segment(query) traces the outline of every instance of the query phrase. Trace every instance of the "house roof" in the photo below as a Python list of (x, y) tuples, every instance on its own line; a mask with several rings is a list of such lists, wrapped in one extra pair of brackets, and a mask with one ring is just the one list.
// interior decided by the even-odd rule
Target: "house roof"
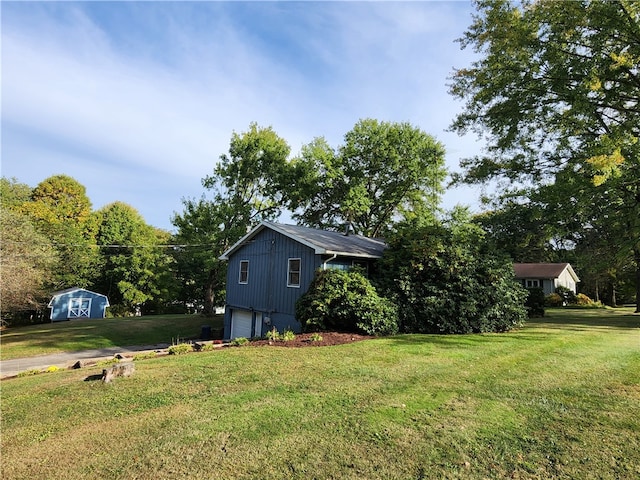
[(386, 246), (385, 242), (381, 239), (370, 238), (354, 234), (346, 235), (342, 232), (329, 231), (294, 225), (273, 223), (264, 221), (256, 227), (220, 256), (220, 260), (228, 260), (233, 253), (263, 230), (268, 228), (309, 247), (313, 249), (316, 254), (339, 255), (367, 258), (381, 258)]
[(575, 272), (569, 263), (514, 263), (515, 278), (544, 279), (558, 278), (566, 269), (576, 282), (580, 281)]

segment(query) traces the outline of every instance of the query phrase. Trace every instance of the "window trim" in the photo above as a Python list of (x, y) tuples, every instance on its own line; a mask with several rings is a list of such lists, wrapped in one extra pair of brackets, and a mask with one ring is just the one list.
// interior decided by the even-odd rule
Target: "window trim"
[[(244, 285), (248, 284), (249, 274), (249, 260), (240, 260), (239, 266), (239, 270), (238, 283)], [(243, 265), (246, 265), (246, 269), (244, 271), (245, 277), (243, 282)]]
[(542, 281), (539, 279), (525, 279), (525, 288), (542, 288)]
[[(297, 257), (293, 257), (288, 259), (287, 266), (287, 287), (294, 288), (301, 288), (301, 258)], [(298, 267), (297, 271), (291, 270), (291, 261), (298, 261)], [(298, 283), (291, 283), (291, 277), (292, 273), (297, 274), (298, 276)]]
[(67, 318), (90, 318), (91, 314), (92, 298), (88, 297), (76, 297), (69, 299), (68, 310)]

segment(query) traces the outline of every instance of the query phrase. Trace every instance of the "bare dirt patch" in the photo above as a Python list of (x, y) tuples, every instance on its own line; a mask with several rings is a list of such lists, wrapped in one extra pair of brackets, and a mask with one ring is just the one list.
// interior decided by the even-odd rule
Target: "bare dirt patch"
[(254, 346), (270, 346), (294, 348), (309, 347), (328, 346), (345, 344), (372, 338), (374, 337), (352, 333), (332, 332), (320, 332), (319, 334), (323, 339), (312, 341), (313, 333), (306, 333), (296, 334), (295, 339), (288, 341), (282, 341), (258, 340), (252, 341), (247, 345)]

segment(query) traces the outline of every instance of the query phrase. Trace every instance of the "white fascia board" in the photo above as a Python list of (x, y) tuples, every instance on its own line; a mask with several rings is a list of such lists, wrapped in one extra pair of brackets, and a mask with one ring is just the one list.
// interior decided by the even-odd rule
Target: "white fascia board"
[(269, 225), (268, 222), (263, 221), (259, 225), (255, 227), (242, 237), (220, 256), (217, 258), (220, 260), (227, 261), (229, 260), (229, 256), (243, 244), (254, 236), (260, 231)]
[(580, 282), (580, 280), (575, 272), (572, 267), (571, 264), (567, 264), (567, 266), (566, 268), (574, 280), (576, 282)]
[(377, 259), (378, 258), (383, 258), (380, 256), (376, 256), (368, 254), (363, 254), (353, 253), (341, 251), (332, 251), (328, 250), (328, 251), (323, 252), (330, 255), (334, 255), (359, 258), (369, 258), (369, 259), (373, 258)]

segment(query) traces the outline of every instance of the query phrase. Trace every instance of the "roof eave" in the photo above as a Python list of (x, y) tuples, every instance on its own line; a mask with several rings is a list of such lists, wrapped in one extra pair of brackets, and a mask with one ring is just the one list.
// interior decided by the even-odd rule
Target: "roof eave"
[(382, 258), (382, 255), (377, 255), (362, 253), (358, 253), (339, 251), (335, 251), (327, 250), (323, 253), (330, 255), (346, 256), (350, 257), (363, 258), (368, 258), (377, 259)]

